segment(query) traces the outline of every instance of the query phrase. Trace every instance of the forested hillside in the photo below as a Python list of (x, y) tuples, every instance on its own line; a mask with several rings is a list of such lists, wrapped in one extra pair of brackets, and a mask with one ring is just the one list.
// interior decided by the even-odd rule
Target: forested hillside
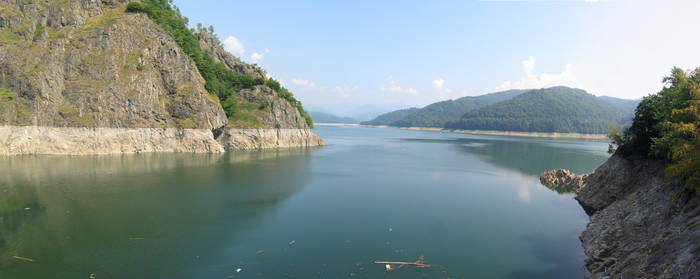
[(401, 118), (403, 119), (393, 121), (388, 125), (399, 127), (443, 127), (449, 121), (458, 120), (461, 116), (470, 111), (499, 102), (510, 99), (528, 90), (509, 90), (507, 91), (499, 92), (477, 96), (468, 96), (453, 100), (444, 101), (431, 104)]
[(622, 124), (628, 116), (625, 109), (597, 97), (582, 90), (560, 86), (556, 87), (528, 91), (511, 99), (478, 109), (467, 113), (459, 120), (447, 123), (444, 128), (451, 129), (538, 132), (589, 133), (602, 134), (608, 132), (611, 124)]
[(392, 122), (400, 120), (409, 115), (419, 110), (418, 108), (410, 108), (394, 111), (377, 116), (374, 120), (361, 122), (362, 125), (390, 125)]

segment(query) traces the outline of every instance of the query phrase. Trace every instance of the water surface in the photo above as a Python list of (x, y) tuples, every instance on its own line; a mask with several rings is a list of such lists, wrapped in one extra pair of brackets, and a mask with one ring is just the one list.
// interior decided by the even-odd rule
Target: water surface
[[(105, 156), (25, 156), (0, 158), (0, 278), (87, 278), (91, 272), (98, 278), (540, 278), (583, 278), (583, 251), (577, 238), (589, 219), (571, 195), (558, 194), (538, 184), (538, 173), (552, 168), (567, 168), (580, 173), (589, 172), (606, 160), (607, 143), (595, 141), (539, 139), (351, 127), (321, 127), (314, 130), (329, 145), (319, 148), (201, 155), (183, 154), (152, 154)], [(423, 255), (426, 262), (443, 266), (439, 269), (404, 268), (385, 274), (383, 266), (370, 264), (374, 260), (413, 261)], [(32, 263), (15, 260), (14, 255), (35, 259)]]

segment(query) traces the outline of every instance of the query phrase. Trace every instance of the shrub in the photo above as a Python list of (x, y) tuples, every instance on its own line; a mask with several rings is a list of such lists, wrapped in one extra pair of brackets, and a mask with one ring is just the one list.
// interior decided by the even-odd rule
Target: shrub
[(700, 68), (687, 73), (678, 68), (674, 68), (670, 76), (663, 79), (666, 85), (660, 92), (645, 97), (637, 107), (633, 123), (630, 128), (621, 135), (611, 130), (611, 138), (618, 147), (617, 152), (623, 155), (638, 154), (653, 158), (665, 159), (668, 164), (666, 170), (667, 176), (677, 178), (688, 188), (700, 193)]
[[(195, 63), (200, 73), (205, 80), (205, 87), (208, 92), (215, 95), (227, 105), (224, 109), (230, 119), (236, 111), (235, 92), (245, 88), (252, 88), (257, 85), (267, 84), (276, 91), (298, 109), (301, 115), (307, 119), (307, 123), (312, 123), (300, 103), (285, 89), (281, 87), (277, 81), (261, 78), (253, 78), (252, 76), (231, 71), (221, 62), (215, 63), (213, 58), (201, 49), (198, 37), (194, 30), (189, 29), (186, 24), (187, 20), (178, 10), (171, 5), (172, 0), (144, 0), (140, 3), (136, 2), (129, 3), (126, 8), (126, 12), (133, 12), (144, 13), (165, 31)], [(198, 25), (199, 32), (203, 32), (203, 27)], [(213, 27), (209, 27), (209, 32), (213, 33)]]

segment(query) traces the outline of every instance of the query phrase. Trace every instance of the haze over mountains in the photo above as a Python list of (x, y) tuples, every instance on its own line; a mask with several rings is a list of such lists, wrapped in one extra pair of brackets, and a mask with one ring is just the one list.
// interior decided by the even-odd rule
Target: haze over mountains
[(603, 96), (599, 98), (583, 90), (560, 86), (541, 89), (511, 90), (476, 96), (471, 96), (435, 103), (419, 109), (413, 108), (394, 111), (379, 116), (373, 120), (360, 123), (366, 125), (384, 125), (398, 127), (424, 127), (466, 130), (485, 130), (531, 132), (555, 132), (600, 134), (607, 133), (611, 124), (622, 126), (629, 125), (639, 100), (629, 100)]
[(309, 111), (309, 113), (312, 117), (315, 123), (336, 123), (351, 124), (355, 124), (359, 122), (355, 119), (350, 117), (343, 117), (335, 115), (330, 113), (315, 111)]

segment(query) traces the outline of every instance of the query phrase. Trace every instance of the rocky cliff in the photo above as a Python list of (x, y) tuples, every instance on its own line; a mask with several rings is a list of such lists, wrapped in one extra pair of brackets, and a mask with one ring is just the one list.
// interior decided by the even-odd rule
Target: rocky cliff
[(559, 176), (553, 175), (551, 171), (543, 174), (541, 178), (544, 183), (554, 183), (563, 182), (578, 193), (576, 198), (590, 216), (589, 224), (580, 237), (587, 258), (585, 263), (593, 278), (697, 278), (700, 273), (700, 206), (700, 196), (680, 186), (677, 182), (665, 179), (663, 162), (632, 156), (626, 158), (619, 155), (614, 155), (591, 174), (578, 176), (570, 173), (563, 173)]
[[(299, 129), (307, 132), (309, 128), (297, 109), (267, 86), (261, 85), (237, 92), (241, 112), (247, 116), (246, 121), (228, 118), (217, 97), (207, 92), (205, 82), (194, 63), (166, 33), (143, 13), (125, 13), (126, 0), (76, 0), (54, 1), (26, 0), (0, 0), (0, 127), (0, 139), (12, 138), (6, 132), (32, 134), (42, 127), (92, 128), (95, 141), (100, 141), (100, 135), (112, 135), (116, 129), (125, 129), (153, 143), (163, 139), (148, 137), (155, 135), (174, 135), (169, 129), (209, 130), (208, 136), (197, 132), (183, 132), (205, 136), (196, 141), (208, 144), (193, 146), (183, 141), (181, 147), (145, 148), (129, 141), (124, 142), (125, 150), (165, 150), (211, 152), (236, 144), (220, 143), (221, 148), (210, 148), (208, 137), (218, 136), (226, 128), (285, 129)], [(242, 62), (223, 50), (218, 39), (204, 32), (199, 34), (201, 47), (232, 71), (263, 78), (265, 74), (260, 68)], [(80, 129), (44, 129), (48, 134), (34, 139), (32, 144), (26, 144), (23, 153), (45, 153), (47, 148), (32, 150), (30, 146), (48, 144), (48, 150), (64, 150), (58, 153), (83, 153), (62, 148), (57, 145), (72, 146), (77, 144), (75, 136), (64, 137), (70, 132), (85, 131)], [(105, 153), (97, 148), (94, 153)], [(40, 138), (52, 140), (43, 143)], [(105, 140), (118, 140), (108, 136)]]

